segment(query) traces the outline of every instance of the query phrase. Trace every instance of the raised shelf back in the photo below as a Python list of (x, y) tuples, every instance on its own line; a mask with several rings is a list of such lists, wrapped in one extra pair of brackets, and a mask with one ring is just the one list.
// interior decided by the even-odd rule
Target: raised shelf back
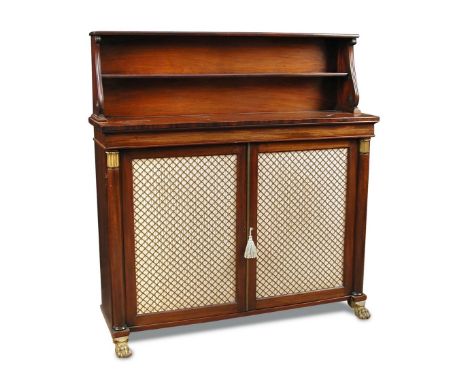
[(93, 42), (96, 84), (95, 95), (95, 113), (107, 118), (148, 117), (207, 114), (320, 111), (325, 110), (348, 110), (339, 106), (340, 92), (350, 80), (351, 69), (340, 58), (344, 47), (350, 44), (352, 37), (334, 38), (321, 36), (261, 35), (250, 36), (213, 34), (109, 35), (94, 35)]

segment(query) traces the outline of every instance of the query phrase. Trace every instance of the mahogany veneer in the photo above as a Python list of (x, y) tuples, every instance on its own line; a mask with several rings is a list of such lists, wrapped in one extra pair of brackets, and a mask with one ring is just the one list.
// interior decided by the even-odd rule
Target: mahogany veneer
[(378, 117), (361, 113), (357, 107), (359, 101), (353, 55), (357, 35), (250, 33), (152, 32), (91, 32), (93, 112), (88, 121), (94, 126), (99, 226), (102, 303), (101, 307), (115, 343), (117, 356), (124, 357), (131, 355), (127, 342), (130, 332), (248, 315), (330, 302), (348, 301), (359, 318), (369, 318), (363, 291), (364, 250), (369, 156), (369, 145)]

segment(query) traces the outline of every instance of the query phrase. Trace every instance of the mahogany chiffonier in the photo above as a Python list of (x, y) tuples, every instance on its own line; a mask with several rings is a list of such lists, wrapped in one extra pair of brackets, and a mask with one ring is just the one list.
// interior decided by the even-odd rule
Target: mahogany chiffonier
[(369, 318), (363, 286), (364, 251), (370, 141), (378, 117), (359, 112), (353, 48), (358, 35), (239, 33), (91, 32), (93, 113), (89, 119), (94, 128), (98, 207), (102, 296), (102, 311), (110, 329), (118, 358), (130, 356), (129, 332), (203, 322), (346, 300), (360, 319)]

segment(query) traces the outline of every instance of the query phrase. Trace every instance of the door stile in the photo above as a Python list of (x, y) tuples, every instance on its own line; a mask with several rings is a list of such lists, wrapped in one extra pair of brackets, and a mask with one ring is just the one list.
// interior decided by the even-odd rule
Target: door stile
[(244, 311), (247, 303), (247, 293), (245, 288), (247, 277), (247, 266), (244, 257), (244, 250), (246, 243), (246, 233), (248, 230), (248, 211), (247, 207), (248, 203), (247, 193), (245, 191), (248, 187), (248, 173), (247, 169), (248, 161), (248, 150), (247, 145), (239, 145), (237, 168), (237, 194), (236, 198), (237, 218), (237, 242), (236, 246), (237, 250), (236, 263), (236, 294), (239, 312)]
[(356, 192), (358, 149), (357, 141), (351, 141), (348, 150), (348, 166), (347, 181), (345, 223), (345, 233), (343, 285), (347, 294), (351, 294), (352, 290), (353, 280), (354, 252), (355, 217), (356, 215)]
[[(257, 209), (258, 175), (258, 144), (249, 144), (248, 151), (248, 171), (247, 169), (248, 177), (248, 195), (247, 193), (248, 204), (247, 208), (248, 220), (247, 231), (252, 227), (252, 237), (255, 243), (257, 243)], [(254, 257), (253, 259), (245, 259), (247, 266), (247, 279), (246, 290), (247, 300), (246, 302), (247, 310), (256, 310), (256, 267), (257, 261)]]

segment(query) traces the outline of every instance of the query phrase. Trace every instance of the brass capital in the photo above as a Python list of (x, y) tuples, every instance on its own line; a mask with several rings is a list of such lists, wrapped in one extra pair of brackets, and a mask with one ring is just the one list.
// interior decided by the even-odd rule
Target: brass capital
[(108, 151), (107, 153), (106, 151), (107, 163), (107, 167), (110, 168), (118, 168), (119, 166), (119, 152), (117, 151)]
[(368, 154), (370, 151), (370, 139), (361, 139), (359, 145), (359, 152), (362, 154)]

